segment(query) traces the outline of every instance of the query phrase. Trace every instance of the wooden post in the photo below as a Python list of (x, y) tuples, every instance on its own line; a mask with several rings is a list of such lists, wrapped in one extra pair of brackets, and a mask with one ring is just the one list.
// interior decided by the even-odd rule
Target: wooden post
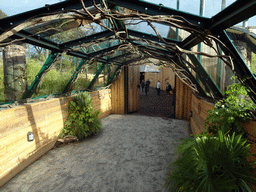
[(4, 74), (5, 100), (6, 102), (13, 101), (21, 99), (22, 96), (26, 89), (27, 84), (26, 69), (26, 47), (21, 45), (13, 44), (15, 45), (9, 45), (4, 48), (3, 52), (3, 56)]

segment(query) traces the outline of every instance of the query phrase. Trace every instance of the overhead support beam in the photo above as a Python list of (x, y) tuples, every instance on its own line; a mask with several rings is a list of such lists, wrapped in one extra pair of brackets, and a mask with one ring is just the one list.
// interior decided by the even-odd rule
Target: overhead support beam
[(202, 42), (202, 39), (200, 38), (198, 38), (198, 36), (194, 34), (191, 34), (191, 35), (187, 37), (187, 38), (183, 40), (181, 44), (180, 44), (182, 48), (188, 50), (190, 49), (201, 42)]
[[(203, 83), (205, 87), (210, 89), (212, 92), (215, 98), (223, 98), (223, 96), (221, 92), (214, 82), (205, 70), (201, 64), (196, 56), (191, 54), (187, 54), (189, 58), (192, 62), (194, 64), (196, 73), (197, 73), (198, 77), (202, 83)], [(184, 57), (185, 59), (185, 56)]]
[[(211, 33), (216, 34), (220, 33), (222, 31), (247, 19), (248, 19), (253, 16), (256, 15), (256, 1), (254, 0), (250, 0), (246, 1), (242, 0), (238, 0), (211, 18), (206, 24), (205, 28), (211, 31)], [(188, 50), (203, 41), (195, 35), (193, 34), (192, 34), (184, 40), (181, 45), (183, 49), (187, 49)]]
[[(115, 26), (113, 26), (115, 29), (121, 31), (119, 30), (123, 30), (126, 31), (126, 27), (124, 23), (123, 22), (123, 21), (110, 18), (109, 17), (109, 22), (113, 24)], [(119, 11), (119, 8), (114, 4), (108, 2), (107, 1), (105, 5), (105, 2), (102, 3), (106, 6), (105, 8), (112, 10)], [(111, 11), (110, 14), (112, 14)]]
[(120, 43), (120, 44), (112, 46), (109, 47), (95, 52), (93, 52), (87, 55), (90, 57), (94, 57), (98, 55), (102, 55), (101, 54), (109, 52), (113, 50), (117, 50), (121, 45), (126, 45), (124, 43)]
[(25, 92), (23, 96), (22, 95), (22, 99), (24, 99), (32, 97), (32, 96), (35, 92), (39, 85), (40, 84), (41, 84), (43, 79), (42, 79), (50, 69), (52, 65), (55, 61), (59, 54), (60, 53), (51, 53), (44, 64), (39, 72), (35, 78), (35, 79), (28, 90), (26, 91)]
[[(128, 29), (127, 32), (128, 30), (128, 35), (130, 36), (134, 36), (139, 38), (151, 40), (157, 42), (161, 42), (158, 37), (158, 36), (146, 33), (144, 33), (134, 30)], [(166, 42), (171, 43), (178, 44), (178, 46), (181, 42), (180, 41), (167, 38), (163, 38)]]
[(17, 39), (26, 38), (20, 42), (28, 43), (32, 45), (38, 46), (43, 48), (48, 49), (54, 52), (63, 52), (63, 50), (61, 50), (58, 44), (54, 42), (36, 35), (33, 36), (33, 34), (24, 30), (22, 30), (16, 33), (12, 36), (9, 38), (17, 40)]
[(117, 63), (121, 63), (120, 60), (121, 62), (122, 58), (126, 58), (134, 54), (130, 53), (124, 53), (124, 54), (117, 56), (107, 59), (108, 64), (109, 63), (117, 61), (120, 61)]
[(117, 6), (125, 7), (126, 8), (131, 9), (145, 13), (151, 15), (178, 15), (183, 17), (188, 21), (194, 24), (197, 24), (198, 26), (198, 22), (200, 22), (200, 26), (204, 27), (210, 20), (209, 18), (206, 18), (180, 11), (167, 7), (155, 4), (140, 0), (141, 1), (135, 0), (107, 0), (107, 1), (116, 5)]
[(143, 45), (139, 43), (135, 42), (130, 42), (133, 44), (136, 46), (137, 46), (138, 49), (144, 49), (145, 51), (149, 51), (153, 53), (165, 55), (168, 55), (169, 57), (173, 57), (174, 53), (175, 52), (171, 52), (165, 49), (163, 49), (158, 47)]
[(97, 71), (94, 77), (90, 83), (87, 88), (87, 90), (91, 90), (93, 86), (98, 78), (100, 74), (104, 69), (106, 65), (106, 63), (102, 63), (102, 64), (98, 70)]
[(212, 33), (218, 33), (226, 29), (243, 21), (255, 15), (256, 15), (256, 1), (254, 0), (238, 0), (211, 18), (211, 22), (210, 22), (208, 27)]
[[(93, 56), (80, 51), (69, 51), (65, 54), (72, 56), (81, 58), (85, 60), (88, 60), (92, 58)], [(100, 62), (105, 62), (103, 63), (107, 62), (106, 59), (100, 58), (97, 60)]]
[(63, 93), (67, 93), (73, 90), (75, 83), (76, 80), (79, 73), (80, 73), (81, 69), (86, 63), (87, 60), (82, 60), (79, 64), (75, 71), (71, 77), (69, 81), (64, 89), (62, 93), (65, 94)]
[[(46, 4), (45, 7), (40, 8), (29, 11), (12, 16), (1, 19), (1, 24), (0, 29), (4, 30), (5, 31), (11, 29), (12, 27), (17, 25), (29, 19), (34, 18), (36, 17), (34, 16), (39, 16), (43, 15), (57, 12), (66, 10), (77, 9), (82, 9), (82, 4), (81, 6), (80, 0), (70, 0), (68, 1), (64, 1), (59, 3), (51, 4), (53, 5)], [(84, 3), (86, 7), (94, 6), (93, 5), (93, 1), (85, 0), (87, 1), (84, 0)], [(100, 0), (95, 0), (95, 3), (98, 4), (100, 3)], [(0, 34), (2, 33), (1, 31)]]
[[(206, 93), (205, 92), (201, 86), (197, 81), (195, 78), (184, 63), (180, 63), (182, 62), (176, 57), (175, 57), (174, 61), (182, 68), (186, 71), (187, 75), (187, 76), (192, 82), (192, 83), (196, 85), (199, 95), (203, 97), (207, 97)], [(184, 75), (186, 75), (185, 73)]]
[(91, 41), (106, 37), (108, 37), (114, 35), (114, 33), (110, 31), (104, 31), (102, 32), (96, 33), (91, 35), (80, 38), (67, 42), (63, 43), (59, 45), (60, 47), (60, 48), (64, 49), (66, 48), (75, 46), (80, 45), (82, 44), (91, 42)]
[(229, 38), (226, 32), (224, 30), (223, 32), (219, 34), (219, 38), (228, 48), (229, 49), (228, 51), (227, 48), (223, 47), (221, 47), (221, 48), (226, 55), (230, 55), (230, 54), (229, 50), (230, 50), (233, 54), (232, 58), (234, 58), (233, 62), (234, 70), (235, 71), (237, 76), (241, 79), (245, 79), (245, 82), (244, 82), (246, 85), (250, 90), (250, 96), (256, 104), (256, 78), (255, 76), (250, 70), (235, 47)]

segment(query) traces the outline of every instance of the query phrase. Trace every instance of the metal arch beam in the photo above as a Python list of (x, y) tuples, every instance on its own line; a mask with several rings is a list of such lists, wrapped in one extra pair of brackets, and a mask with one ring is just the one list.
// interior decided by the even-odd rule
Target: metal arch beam
[[(253, 16), (256, 15), (256, 1), (254, 0), (250, 0), (246, 1), (242, 0), (238, 0), (211, 18), (206, 27), (208, 29), (214, 34), (217, 34), (230, 27)], [(202, 41), (195, 35), (193, 34), (188, 37), (182, 42), (182, 48), (186, 49), (188, 50)]]
[(72, 91), (74, 85), (73, 80), (76, 79), (81, 70), (82, 66), (83, 67), (87, 60), (82, 60), (79, 64), (75, 71), (71, 77), (69, 81), (63, 91), (62, 94)]
[(89, 90), (91, 90), (94, 84), (102, 71), (102, 69), (103, 71), (106, 65), (106, 63), (102, 63), (102, 64), (98, 70), (97, 71), (94, 77), (86, 89)]
[(183, 49), (187, 49), (188, 50), (195, 46), (196, 45), (202, 42), (202, 41), (201, 39), (196, 36), (198, 35), (192, 34), (189, 36), (180, 43), (182, 44), (180, 44)]
[(147, 51), (151, 51), (157, 54), (168, 55), (169, 57), (173, 57), (173, 53), (172, 53), (169, 51), (165, 49), (160, 48), (151, 46), (143, 45), (139, 43), (135, 42), (130, 42), (133, 44), (139, 48), (137, 49), (146, 49)]
[[(146, 33), (144, 33), (134, 30), (128, 29), (127, 32), (128, 30), (128, 35), (131, 36), (140, 37), (138, 38), (148, 39), (156, 42), (160, 42), (159, 38), (158, 37), (158, 36)], [(170, 43), (174, 43), (179, 45), (181, 42), (179, 41), (167, 38), (163, 38), (166, 42)]]
[[(1, 19), (0, 18), (1, 24), (0, 29), (4, 30), (4, 31), (12, 28), (12, 27), (17, 25), (33, 17), (35, 17), (35, 15), (39, 15), (48, 14), (64, 10), (73, 9), (82, 9), (82, 4), (81, 6), (80, 0), (67, 0), (62, 2), (53, 4), (52, 5), (46, 4), (45, 7), (43, 7), (29, 11), (15, 15)], [(92, 6), (93, 5), (93, 1), (89, 0), (84, 1), (84, 3), (86, 7)], [(95, 0), (96, 4), (100, 3), (100, 0)]]
[(33, 95), (37, 88), (43, 75), (44, 75), (54, 62), (59, 54), (60, 53), (51, 53), (44, 64), (39, 72), (36, 76), (35, 79), (28, 90), (24, 92), (23, 97), (22, 95), (22, 99), (30, 98)]
[(210, 19), (192, 14), (180, 11), (167, 7), (158, 5), (141, 0), (108, 0), (106, 1), (114, 4), (117, 6), (125, 7), (126, 8), (136, 10), (147, 14), (154, 15), (179, 15), (183, 17), (190, 22), (198, 25), (198, 21), (199, 22), (201, 23), (199, 25), (203, 27), (208, 21), (209, 23)]
[(9, 38), (14, 39), (26, 38), (27, 39), (20, 41), (23, 42), (28, 43), (32, 45), (39, 46), (43, 48), (48, 49), (54, 52), (63, 52), (63, 50), (61, 50), (58, 44), (54, 42), (47, 39), (36, 36), (31, 36), (32, 34), (24, 30), (22, 30), (16, 33), (12, 36)]
[(196, 84), (197, 88), (199, 92), (199, 95), (203, 97), (207, 97), (206, 93), (205, 92), (194, 76), (192, 74), (184, 63), (180, 63), (182, 62), (176, 57), (175, 57), (174, 61), (187, 72), (189, 76), (188, 77), (192, 82), (192, 83)]
[(105, 52), (107, 52), (117, 49), (122, 45), (125, 45), (125, 43), (120, 43), (120, 44), (109, 47), (95, 52), (93, 52), (89, 54), (88, 53), (88, 57), (90, 57), (90, 58), (101, 54)]
[(63, 43), (59, 45), (61, 49), (63, 49), (79, 45), (79, 44), (88, 43), (93, 40), (106, 37), (114, 35), (114, 33), (110, 31), (105, 31), (97, 33), (87, 36), (77, 39), (67, 42)]
[(197, 74), (200, 79), (200, 80), (204, 85), (205, 87), (209, 87), (213, 93), (216, 99), (217, 98), (223, 98), (223, 96), (221, 92), (214, 82), (205, 70), (196, 56), (191, 54), (187, 54), (190, 59), (194, 65), (196, 69)]
[[(121, 59), (121, 58), (130, 56), (131, 55), (133, 54), (129, 52), (130, 53), (125, 53), (121, 55), (116, 56), (108, 59), (107, 60), (108, 63), (115, 62), (115, 60)], [(119, 63), (119, 62), (118, 61), (118, 63)]]
[[(256, 93), (255, 95), (256, 85), (256, 78), (255, 76), (250, 70), (242, 58), (233, 44), (230, 40), (226, 32), (224, 30), (223, 32), (219, 34), (219, 38), (231, 51), (234, 55), (233, 55), (235, 59), (233, 62), (235, 72), (237, 73), (237, 76), (241, 78), (241, 79), (246, 78), (244, 83), (245, 83), (247, 87), (254, 91), (254, 93), (250, 92), (249, 93), (250, 96), (255, 103), (256, 103)], [(222, 49), (225, 54), (229, 54), (229, 52), (226, 48), (222, 47)]]
[(256, 1), (254, 0), (245, 0), (247, 1), (242, 0), (238, 0), (211, 18), (211, 21), (209, 27), (208, 27), (211, 32), (214, 33), (218, 33), (226, 29), (255, 15), (256, 15)]

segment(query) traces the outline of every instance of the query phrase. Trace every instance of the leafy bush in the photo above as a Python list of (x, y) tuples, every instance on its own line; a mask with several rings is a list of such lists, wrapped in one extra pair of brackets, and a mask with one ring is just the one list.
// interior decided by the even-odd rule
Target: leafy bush
[(88, 92), (82, 92), (84, 93), (79, 93), (74, 99), (73, 101), (70, 101), (69, 110), (69, 115), (66, 121), (65, 120), (65, 125), (60, 134), (59, 137), (63, 137), (67, 135), (71, 135), (75, 136), (79, 139), (82, 139), (86, 137), (91, 135), (96, 134), (100, 131), (101, 127), (101, 124), (99, 118), (100, 110), (94, 111), (93, 112), (92, 99)]
[(251, 111), (255, 109), (255, 105), (252, 100), (248, 99), (247, 88), (241, 84), (236, 83), (228, 87), (228, 90), (224, 93), (228, 96), (224, 99), (218, 101), (215, 105), (214, 110), (208, 111), (208, 115), (205, 122), (206, 127), (210, 133), (217, 134), (218, 130), (220, 130), (224, 133), (228, 133), (231, 135), (235, 132), (238, 134), (244, 134), (244, 130), (242, 124), (253, 118)]
[(253, 166), (256, 163), (247, 161), (250, 149), (249, 144), (246, 144), (247, 141), (242, 139), (241, 136), (235, 136), (235, 134), (224, 136), (220, 130), (216, 137), (204, 133), (196, 138), (185, 139), (181, 145), (180, 144), (177, 150), (179, 155), (176, 161), (170, 165), (169, 169), (168, 178), (164, 186), (170, 191), (203, 192), (213, 192), (251, 191), (247, 184), (250, 183), (256, 186), (256, 181), (253, 177), (256, 170)]

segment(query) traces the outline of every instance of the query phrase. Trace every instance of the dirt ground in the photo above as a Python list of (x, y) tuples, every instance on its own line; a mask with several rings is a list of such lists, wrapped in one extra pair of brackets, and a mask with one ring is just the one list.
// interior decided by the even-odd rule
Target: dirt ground
[(102, 131), (98, 135), (77, 143), (70, 144), (51, 150), (20, 173), (6, 184), (0, 188), (0, 192), (50, 192), (68, 191), (95, 192), (107, 192), (111, 191), (122, 192), (157, 192), (164, 191), (162, 188), (164, 184), (167, 168), (175, 155), (175, 148), (181, 139), (189, 136), (189, 123), (186, 121), (171, 119), (164, 119), (161, 117), (154, 117), (137, 114), (135, 115), (111, 115), (100, 120), (103, 126)]

